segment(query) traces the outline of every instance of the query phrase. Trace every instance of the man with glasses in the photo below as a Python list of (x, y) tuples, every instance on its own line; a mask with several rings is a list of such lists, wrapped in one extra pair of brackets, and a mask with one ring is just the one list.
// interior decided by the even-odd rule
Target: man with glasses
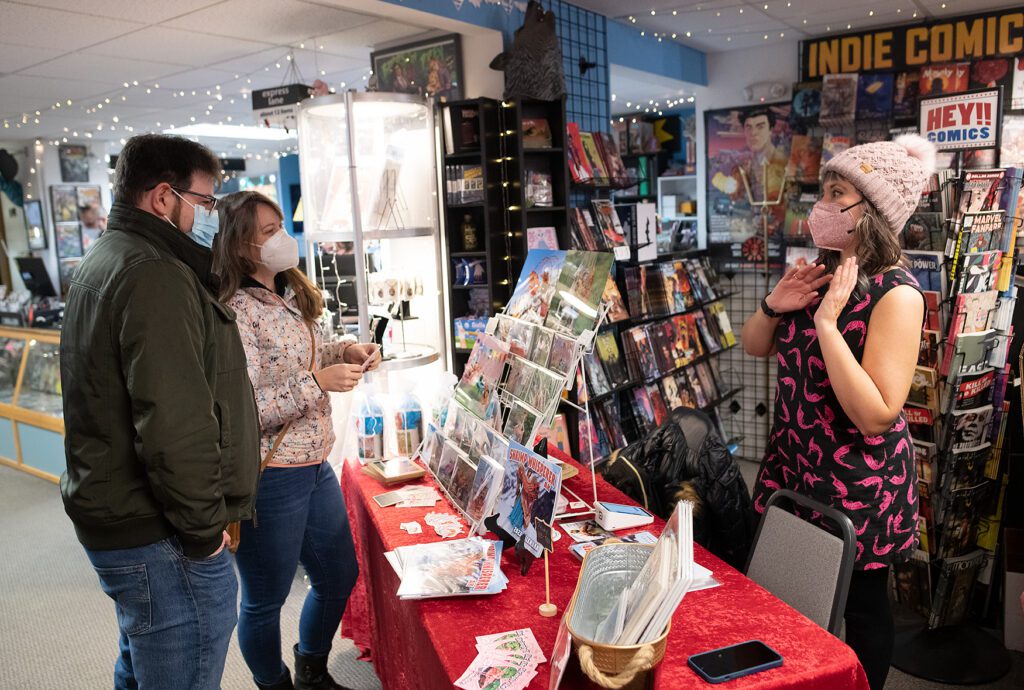
[(120, 637), (113, 687), (161, 690), (202, 690), (219, 688), (230, 637), (236, 622), (237, 581), (228, 552), (227, 523), (250, 517), (260, 464), (258, 419), (243, 348), (231, 311), (217, 301), (210, 247), (218, 227), (214, 186), (221, 173), (220, 161), (205, 147), (179, 137), (143, 134), (128, 141), (118, 158), (108, 227), (79, 266), (69, 288), (61, 344), (61, 377), (64, 405), (67, 470), (60, 483), (65, 506), (105, 593), (115, 601)]

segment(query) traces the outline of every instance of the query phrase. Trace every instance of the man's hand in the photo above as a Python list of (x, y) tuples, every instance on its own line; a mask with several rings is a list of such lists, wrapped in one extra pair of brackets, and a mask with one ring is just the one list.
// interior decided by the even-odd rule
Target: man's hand
[(211, 559), (217, 557), (226, 547), (230, 547), (232, 541), (230, 535), (225, 529), (222, 534), (222, 542), (219, 548), (217, 549), (206, 558)]

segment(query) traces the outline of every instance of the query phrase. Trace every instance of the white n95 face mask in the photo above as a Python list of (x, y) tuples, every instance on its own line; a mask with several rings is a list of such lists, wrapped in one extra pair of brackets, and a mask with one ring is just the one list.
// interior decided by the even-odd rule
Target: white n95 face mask
[(297, 267), (299, 262), (299, 250), (297, 241), (282, 228), (261, 245), (255, 245), (260, 247), (260, 263), (277, 273)]

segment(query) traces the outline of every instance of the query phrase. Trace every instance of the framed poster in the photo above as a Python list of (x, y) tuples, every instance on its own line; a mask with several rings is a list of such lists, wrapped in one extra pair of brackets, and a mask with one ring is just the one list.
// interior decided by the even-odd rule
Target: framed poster
[(57, 223), (55, 226), (55, 242), (59, 259), (72, 258), (80, 258), (83, 254), (83, 249), (80, 228), (80, 222)]
[(452, 34), (423, 41), (373, 52), (371, 56), (371, 64), (378, 83), (378, 91), (417, 94), (436, 98), (442, 101), (460, 100), (463, 93), (461, 43), (459, 34)]
[(30, 250), (39, 250), (47, 248), (47, 240), (43, 218), (42, 202), (39, 200), (28, 200), (24, 205), (25, 219), (28, 237), (28, 245)]
[(77, 204), (79, 208), (90, 206), (100, 207), (101, 203), (101, 194), (99, 185), (85, 185), (76, 187)]
[(58, 150), (62, 182), (89, 182), (89, 171), (88, 148), (82, 145), (61, 145)]
[[(742, 263), (764, 263), (766, 250), (769, 260), (783, 261), (781, 242), (788, 203), (785, 197), (787, 168), (791, 154), (792, 134), (790, 123), (791, 102), (740, 107), (705, 112), (707, 171), (707, 212), (708, 246), (720, 256)], [(761, 207), (756, 203), (768, 200), (781, 202), (773, 206)], [(765, 219), (767, 220), (768, 248), (763, 239)]]
[(69, 185), (52, 185), (50, 188), (52, 208), (52, 218), (55, 223), (68, 222), (78, 222), (78, 201), (76, 187)]

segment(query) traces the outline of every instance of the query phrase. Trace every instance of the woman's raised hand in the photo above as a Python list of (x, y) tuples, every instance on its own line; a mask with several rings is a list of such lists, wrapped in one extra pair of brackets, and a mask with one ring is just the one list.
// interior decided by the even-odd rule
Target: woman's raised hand
[(824, 264), (815, 263), (792, 269), (784, 276), (766, 298), (767, 306), (774, 311), (784, 313), (802, 309), (809, 305), (817, 295), (818, 289), (832, 280), (832, 275), (824, 274), (825, 268)]

